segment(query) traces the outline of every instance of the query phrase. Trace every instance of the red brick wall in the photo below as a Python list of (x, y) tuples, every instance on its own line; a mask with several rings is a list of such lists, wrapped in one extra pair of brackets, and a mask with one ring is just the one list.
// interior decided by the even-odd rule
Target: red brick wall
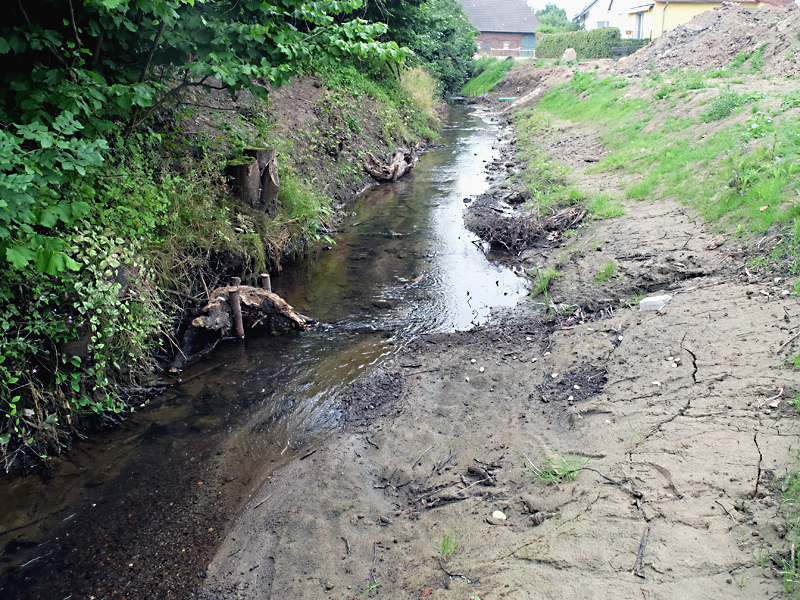
[[(507, 33), (481, 32), (478, 38), (480, 45), (480, 49), (478, 53), (482, 55), (489, 55), (484, 50), (484, 45), (487, 41), (491, 43), (491, 55), (496, 56), (519, 56), (522, 40), (522, 33)], [(508, 42), (509, 50), (503, 50), (504, 42)]]

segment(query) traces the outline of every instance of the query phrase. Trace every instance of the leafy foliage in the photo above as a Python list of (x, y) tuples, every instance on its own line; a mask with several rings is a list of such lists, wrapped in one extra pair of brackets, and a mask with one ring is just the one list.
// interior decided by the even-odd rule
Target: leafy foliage
[(580, 25), (569, 20), (565, 9), (559, 7), (552, 3), (548, 3), (543, 9), (536, 10), (535, 13), (541, 26), (537, 29), (537, 33), (560, 33), (576, 31), (581, 29)]
[(475, 52), (475, 40), (477, 33), (469, 22), (458, 0), (388, 0), (384, 2), (366, 2), (362, 15), (365, 19), (386, 23), (388, 27), (387, 35), (400, 45), (412, 49), (415, 55), (408, 63), (422, 65), (441, 82), (442, 92), (447, 93), (458, 90), (471, 76), (472, 58)]
[[(356, 16), (363, 0), (277, 0), (270, 4), (253, 0), (30, 0), (6, 3), (1, 10), (0, 45), (3, 85), (0, 89), (0, 297), (8, 308), (0, 317), (0, 453), (7, 467), (27, 447), (40, 456), (65, 444), (63, 429), (73, 425), (73, 415), (119, 412), (131, 405), (119, 393), (123, 386), (140, 382), (153, 371), (152, 352), (169, 328), (157, 289), (156, 272), (146, 259), (172, 243), (165, 226), (195, 184), (195, 176), (174, 167), (175, 134), (184, 115), (179, 107), (186, 93), (212, 88), (236, 94), (245, 89), (258, 98), (266, 98), (270, 86), (280, 86), (312, 65), (332, 67), (342, 61), (359, 59), (374, 65), (401, 62), (412, 54), (392, 41), (376, 42), (388, 31), (385, 24), (368, 22)], [(211, 247), (230, 246), (232, 227), (220, 206), (203, 213), (215, 215), (197, 227)], [(237, 226), (238, 237), (253, 245), (252, 259), (263, 262), (264, 242), (255, 227)], [(319, 215), (293, 215), (290, 223), (307, 222), (310, 231), (319, 223)]]

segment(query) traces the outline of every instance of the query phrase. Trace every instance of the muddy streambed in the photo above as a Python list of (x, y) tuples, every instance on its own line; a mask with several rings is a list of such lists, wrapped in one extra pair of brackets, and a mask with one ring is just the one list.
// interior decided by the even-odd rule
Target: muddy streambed
[(313, 451), (315, 440), (339, 427), (342, 417), (336, 395), (361, 374), (390, 357), (420, 332), (463, 330), (486, 321), (492, 307), (515, 305), (526, 292), (524, 280), (508, 269), (488, 261), (484, 249), (462, 225), (463, 200), (486, 190), (484, 163), (494, 158), (500, 130), (488, 115), (455, 106), (439, 147), (423, 156), (416, 170), (406, 180), (368, 190), (349, 209), (336, 245), (311, 262), (293, 267), (274, 279), (274, 289), (299, 310), (320, 319), (325, 325), (307, 333), (282, 336), (250, 337), (243, 343), (230, 342), (184, 371), (181, 381), (114, 431), (101, 432), (54, 462), (50, 475), (2, 480), (0, 487), (0, 595), (4, 598), (114, 598), (191, 597), (228, 525), (257, 486), (277, 467)]

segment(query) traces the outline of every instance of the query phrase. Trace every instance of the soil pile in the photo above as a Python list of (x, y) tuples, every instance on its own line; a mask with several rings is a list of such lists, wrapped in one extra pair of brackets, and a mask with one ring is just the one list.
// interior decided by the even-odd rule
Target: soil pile
[(794, 57), (799, 50), (798, 35), (800, 31), (800, 9), (793, 3), (785, 7), (769, 6), (754, 8), (734, 3), (725, 3), (720, 7), (702, 13), (684, 25), (664, 34), (631, 56), (619, 61), (618, 69), (622, 74), (639, 73), (648, 69), (662, 71), (687, 67), (700, 70), (719, 69), (729, 66), (737, 54), (744, 51), (754, 51), (765, 44), (763, 72), (768, 75), (791, 76), (800, 72), (800, 63)]

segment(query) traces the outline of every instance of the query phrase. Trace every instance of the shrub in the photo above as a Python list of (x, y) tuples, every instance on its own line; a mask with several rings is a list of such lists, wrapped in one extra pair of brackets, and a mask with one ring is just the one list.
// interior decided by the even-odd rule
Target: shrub
[(594, 30), (585, 30), (573, 32), (552, 34), (542, 34), (537, 37), (536, 54), (538, 58), (560, 58), (566, 49), (573, 48), (579, 58), (612, 58), (612, 47), (644, 45), (650, 40), (628, 39), (622, 39), (618, 28), (603, 28)]

